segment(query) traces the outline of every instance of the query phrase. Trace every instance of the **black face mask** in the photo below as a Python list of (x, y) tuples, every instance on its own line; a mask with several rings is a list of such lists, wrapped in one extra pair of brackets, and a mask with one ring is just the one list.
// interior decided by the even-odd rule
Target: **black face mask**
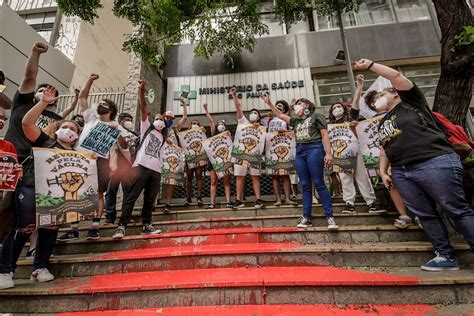
[(107, 108), (101, 105), (100, 104), (97, 108), (97, 113), (100, 115), (104, 115), (110, 112), (111, 111)]

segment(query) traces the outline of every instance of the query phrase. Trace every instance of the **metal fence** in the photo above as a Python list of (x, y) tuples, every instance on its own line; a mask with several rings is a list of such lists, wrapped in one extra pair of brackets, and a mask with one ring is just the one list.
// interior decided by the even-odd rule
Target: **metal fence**
[[(115, 102), (118, 108), (118, 113), (121, 113), (123, 111), (125, 102), (125, 90), (118, 88), (116, 90), (112, 89), (96, 90), (90, 93), (88, 100), (90, 106), (97, 104), (104, 99), (109, 99)], [(58, 101), (58, 107), (59, 111), (63, 111), (66, 108), (73, 102), (75, 96), (73, 93), (68, 95), (61, 95)], [(79, 103), (75, 109), (70, 116), (77, 114), (81, 112)]]

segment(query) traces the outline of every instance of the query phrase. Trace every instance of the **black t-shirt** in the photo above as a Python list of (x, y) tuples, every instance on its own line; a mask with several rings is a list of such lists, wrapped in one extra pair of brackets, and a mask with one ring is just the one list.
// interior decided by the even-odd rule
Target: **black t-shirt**
[[(428, 159), (453, 152), (453, 148), (447, 139), (445, 135), (439, 128), (428, 106), (426, 99), (420, 89), (415, 85), (410, 91), (397, 91), (401, 99), (401, 103), (394, 107), (382, 120), (379, 125), (379, 136), (380, 142), (383, 147), (392, 166), (400, 166)], [(418, 109), (419, 113), (417, 113), (409, 107)], [(425, 125), (423, 122), (421, 116), (425, 117)]]

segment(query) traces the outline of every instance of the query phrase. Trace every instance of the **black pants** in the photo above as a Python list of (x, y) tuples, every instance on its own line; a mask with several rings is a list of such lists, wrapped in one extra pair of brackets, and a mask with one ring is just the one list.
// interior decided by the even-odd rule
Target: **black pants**
[(129, 191), (125, 194), (122, 206), (122, 213), (118, 224), (126, 226), (129, 223), (135, 202), (139, 197), (142, 191), (144, 191), (144, 198), (142, 212), (142, 220), (143, 224), (147, 224), (151, 223), (152, 213), (155, 207), (155, 203), (159, 190), (161, 178), (161, 174), (157, 172), (142, 166), (133, 167), (134, 178)]
[(118, 192), (120, 184), (122, 185), (122, 189), (124, 197), (127, 195), (128, 191), (132, 188), (131, 183), (133, 181), (122, 181), (116, 176), (112, 176), (109, 183), (105, 196), (105, 212), (106, 218), (110, 220), (115, 221), (117, 212), (116, 209), (117, 192)]
[[(3, 241), (0, 259), (0, 273), (5, 273), (14, 272), (16, 268), (16, 264), (26, 243), (33, 232), (35, 228), (36, 222), (35, 195), (35, 190), (34, 186), (18, 185), (14, 193), (15, 209), (14, 222), (9, 232)], [(34, 270), (38, 269), (47, 268), (56, 240), (58, 232), (58, 227), (53, 228), (42, 228), (38, 229), (38, 236), (34, 261)]]

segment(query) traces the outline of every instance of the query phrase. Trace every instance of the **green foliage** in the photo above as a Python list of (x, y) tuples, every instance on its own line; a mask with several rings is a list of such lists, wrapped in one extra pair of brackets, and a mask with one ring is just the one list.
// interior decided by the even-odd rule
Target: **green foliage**
[(64, 203), (64, 199), (62, 198), (58, 198), (52, 197), (37, 193), (36, 196), (36, 205), (39, 207), (51, 207), (63, 204)]
[(97, 10), (103, 6), (100, 4), (100, 0), (57, 0), (58, 6), (63, 12), (66, 16), (77, 16), (83, 20), (88, 22), (93, 23), (94, 19), (98, 17)]
[(237, 147), (232, 147), (232, 154), (239, 155), (245, 154), (243, 153), (245, 152)]
[(474, 43), (474, 26), (470, 25), (469, 26), (465, 26), (463, 31), (458, 35), (454, 36), (457, 41), (457, 46), (468, 46)]

